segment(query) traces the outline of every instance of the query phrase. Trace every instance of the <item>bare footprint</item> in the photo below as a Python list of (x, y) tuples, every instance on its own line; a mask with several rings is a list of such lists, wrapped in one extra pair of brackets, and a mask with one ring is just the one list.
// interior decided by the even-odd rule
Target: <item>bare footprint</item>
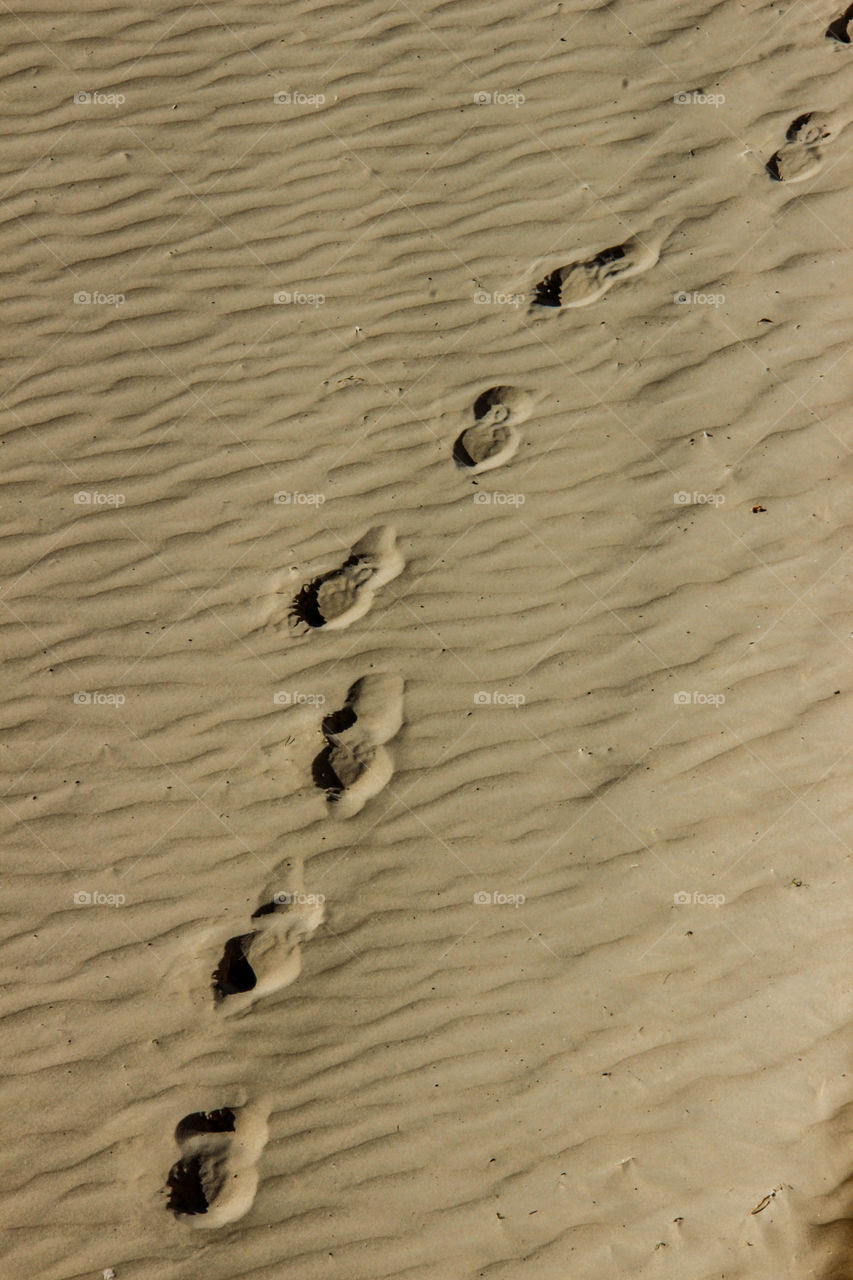
[(534, 408), (534, 398), (526, 391), (512, 386), (495, 386), (483, 392), (474, 403), (475, 424), (462, 432), (454, 444), (453, 455), (458, 464), (473, 474), (478, 474), (495, 468), (510, 460), (516, 452), (522, 439), (516, 427), (529, 418)]
[(326, 791), (328, 800), (334, 816), (344, 818), (355, 816), (367, 803), (381, 792), (391, 780), (394, 770), (393, 759), (383, 746), (361, 742), (351, 745), (335, 745), (330, 747), (325, 755), (325, 763), (328, 771)]
[(216, 1228), (242, 1217), (253, 1203), (258, 1181), (257, 1162), (268, 1135), (266, 1115), (252, 1107), (225, 1107), (215, 1111), (194, 1113), (184, 1118), (176, 1129), (175, 1138), (182, 1155), (171, 1169), (167, 1181), (169, 1193), (168, 1207), (178, 1219), (193, 1227)]
[(405, 562), (396, 547), (396, 534), (393, 526), (380, 526), (372, 529), (354, 545), (349, 557), (339, 569), (320, 576), (303, 586), (293, 602), (290, 618), (306, 624), (309, 628), (330, 630), (343, 629), (368, 612), (376, 591), (401, 573)]
[(403, 703), (404, 681), (396, 672), (371, 673), (356, 681), (350, 688), (342, 711), (326, 717), (323, 724), (323, 731), (328, 740), (344, 745), (353, 741), (362, 740), (375, 744), (384, 744), (398, 733), (403, 723)]
[(831, 141), (836, 134), (828, 116), (819, 112), (810, 112), (797, 117), (787, 129), (785, 145), (776, 152), (766, 164), (767, 171), (774, 180), (790, 183), (806, 180), (819, 172), (823, 162), (822, 145)]
[(643, 274), (658, 262), (660, 250), (649, 242), (633, 237), (623, 243), (604, 250), (589, 259), (572, 262), (553, 271), (535, 286), (533, 306), (559, 308), (585, 307), (598, 300), (618, 282)]
[(315, 784), (324, 791), (335, 816), (346, 818), (356, 814), (389, 783), (394, 771), (393, 759), (384, 746), (401, 728), (403, 721), (403, 680), (395, 673), (376, 673), (361, 678), (350, 688), (343, 709), (324, 718), (323, 731), (327, 745), (314, 761), (313, 772)]
[(255, 1000), (283, 989), (297, 979), (302, 968), (301, 945), (312, 937), (322, 922), (325, 914), (322, 895), (294, 892), (277, 895), (272, 902), (262, 905), (252, 916), (253, 928), (226, 941), (222, 959), (211, 977), (215, 1003), (229, 1014), (238, 1012), (252, 1005)]
[(851, 38), (849, 25), (853, 17), (853, 3), (836, 19), (830, 24), (825, 33), (826, 38), (835, 40), (841, 43), (851, 44)]

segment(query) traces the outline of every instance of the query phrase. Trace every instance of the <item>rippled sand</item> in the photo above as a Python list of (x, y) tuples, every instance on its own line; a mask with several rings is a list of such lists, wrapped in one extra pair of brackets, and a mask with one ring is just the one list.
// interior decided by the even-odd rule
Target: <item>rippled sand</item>
[[(255, 5), (227, 3), (4, 14), (4, 468), (5, 850), (3, 1223), (9, 1280), (233, 1280), (603, 1280), (849, 1280), (853, 1273), (849, 820), (851, 229), (853, 47), (824, 35), (841, 10), (762, 4), (496, 4)], [(167, 1176), (200, 1146), (241, 1180), (207, 1232), (168, 1211)], [(329, 629), (304, 592), (344, 575), (349, 615)], [(367, 531), (389, 527), (397, 540), (360, 555)], [(225, 1118), (206, 1138), (186, 1123), (202, 1112)], [(386, 675), (359, 705), (355, 682)], [(257, 990), (239, 989), (254, 957)]]

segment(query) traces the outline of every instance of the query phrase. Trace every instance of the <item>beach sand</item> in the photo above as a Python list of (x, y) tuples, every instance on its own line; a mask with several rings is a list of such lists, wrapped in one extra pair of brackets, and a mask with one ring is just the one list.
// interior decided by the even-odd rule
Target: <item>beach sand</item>
[[(853, 46), (824, 34), (842, 10), (814, 4), (621, 4), (397, 3), (224, 3), (18, 10), (4, 14), (4, 552), (0, 582), (5, 672), (3, 1034), (2, 1274), (14, 1280), (602, 1280), (848, 1280), (853, 1274), (853, 1047), (850, 987), (850, 464)], [(209, 1214), (183, 1212), (204, 1185)]]

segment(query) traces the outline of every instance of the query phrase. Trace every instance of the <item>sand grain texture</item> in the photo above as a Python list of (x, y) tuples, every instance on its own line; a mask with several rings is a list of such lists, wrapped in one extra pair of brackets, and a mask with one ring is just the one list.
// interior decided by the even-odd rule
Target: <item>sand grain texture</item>
[[(2, 1264), (15, 1280), (238, 1280), (291, 1274), (305, 1280), (850, 1279), (853, 1243), (849, 817), (851, 251), (852, 46), (825, 33), (841, 13), (809, 4), (535, 5), (224, 4), (6, 11), (3, 64), (4, 544), (1, 590), (5, 670), (3, 1034)], [(166, 1208), (179, 1122), (230, 1107), (258, 1117), (267, 1139), (246, 1161), (254, 1199), (239, 1219), (196, 1232)], [(338, 822), (311, 771), (354, 681), (384, 672), (406, 687), (383, 788)], [(293, 625), (288, 611), (304, 586), (343, 565), (366, 530), (395, 529), (395, 571), (341, 629)], [(315, 895), (298, 928), (263, 933), (272, 978), (262, 994), (214, 999), (212, 976), (228, 942), (260, 927), (252, 914), (278, 894)], [(519, 388), (534, 397), (511, 456), (483, 475), (455, 465), (452, 449), (485, 388)], [(583, 305), (534, 306), (537, 283), (627, 243), (648, 256)], [(807, 157), (775, 182), (766, 165), (807, 114), (832, 124)], [(590, 273), (566, 276), (579, 298)]]

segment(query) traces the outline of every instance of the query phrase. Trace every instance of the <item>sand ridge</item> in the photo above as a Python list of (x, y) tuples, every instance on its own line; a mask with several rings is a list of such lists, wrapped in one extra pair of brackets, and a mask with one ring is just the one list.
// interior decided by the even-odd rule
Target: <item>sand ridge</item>
[[(7, 299), (5, 653), (9, 673), (6, 806), (15, 915), (4, 945), (9, 1116), (2, 1207), (14, 1277), (197, 1277), (224, 1280), (296, 1267), (305, 1276), (657, 1275), (843, 1277), (849, 1248), (849, 1003), (847, 978), (845, 665), (850, 303), (846, 292), (850, 63), (838, 12), (699, 4), (679, 15), (647, 0), (626, 10), (600, 5), (343, 11), (339, 5), (91, 12), (84, 18), (8, 15)], [(379, 672), (406, 685), (402, 716), (383, 699), (362, 749), (380, 753), (382, 787), (337, 823), (312, 765), (350, 729), (327, 721)], [(247, 1193), (201, 1234), (167, 1211), (168, 1171), (201, 1155), (209, 1189), (236, 1167)], [(530, 414), (496, 428), (466, 468), (453, 453), (484, 390), (509, 387), (537, 395)], [(175, 1139), (182, 1121), (229, 1112), (258, 1117), (265, 1141)], [(292, 601), (324, 574), (342, 627), (290, 626)], [(364, 530), (396, 530), (365, 581), (338, 580)], [(215, 1000), (214, 970), (248, 935), (228, 967), (260, 961), (257, 986)], [(533, 306), (538, 281), (561, 304)]]

